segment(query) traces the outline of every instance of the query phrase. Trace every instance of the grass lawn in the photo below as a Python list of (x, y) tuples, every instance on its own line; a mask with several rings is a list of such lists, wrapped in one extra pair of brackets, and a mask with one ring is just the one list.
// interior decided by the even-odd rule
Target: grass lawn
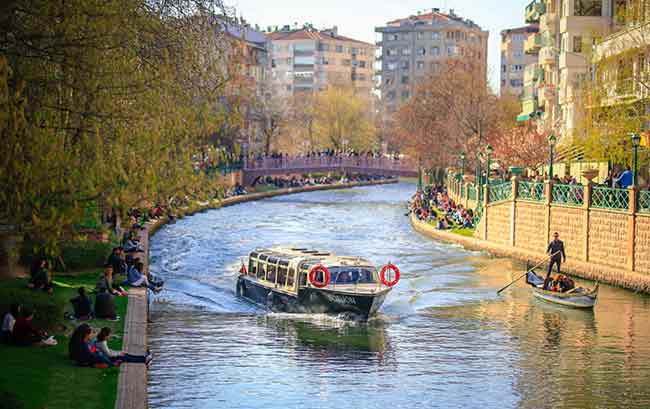
[[(55, 335), (58, 345), (54, 347), (19, 347), (0, 345), (0, 394), (9, 392), (15, 396), (25, 409), (58, 408), (113, 408), (115, 404), (119, 368), (97, 369), (76, 366), (68, 357), (68, 343), (69, 335), (80, 322), (68, 320), (61, 320), (53, 324), (51, 334)], [(55, 302), (65, 304), (65, 310), (72, 312), (72, 307), (68, 300), (75, 297), (79, 286), (86, 286), (88, 291), (92, 289), (101, 272), (99, 270), (70, 276), (55, 275), (55, 287), (54, 292)], [(93, 329), (96, 335), (100, 328), (106, 326), (112, 328), (112, 336), (109, 342), (110, 349), (121, 349), (127, 302), (127, 297), (116, 297), (116, 304), (120, 321), (94, 320), (86, 321)], [(10, 280), (0, 282), (0, 294), (8, 288), (23, 287), (27, 280)], [(25, 289), (24, 305), (30, 306), (30, 298), (36, 295), (33, 291)], [(37, 309), (35, 319), (39, 317)], [(4, 407), (1, 401), (0, 407)]]

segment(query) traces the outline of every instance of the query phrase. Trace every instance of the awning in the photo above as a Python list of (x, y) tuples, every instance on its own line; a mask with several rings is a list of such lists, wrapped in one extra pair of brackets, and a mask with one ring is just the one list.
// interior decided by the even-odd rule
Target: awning
[(517, 122), (521, 122), (526, 121), (530, 119), (530, 114), (521, 114), (517, 116), (516, 120)]

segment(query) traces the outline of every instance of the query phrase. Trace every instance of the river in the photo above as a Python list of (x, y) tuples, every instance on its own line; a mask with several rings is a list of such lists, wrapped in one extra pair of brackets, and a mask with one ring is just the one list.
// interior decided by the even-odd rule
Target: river
[[(151, 408), (504, 408), (650, 408), (650, 298), (612, 287), (602, 286), (595, 312), (566, 309), (535, 300), (522, 282), (498, 296), (495, 291), (523, 271), (522, 265), (426, 238), (414, 232), (405, 216), (405, 203), (414, 190), (413, 184), (399, 184), (289, 195), (201, 213), (162, 228), (151, 240), (151, 270), (166, 280), (165, 290), (152, 298), (149, 343), (155, 357), (149, 372), (149, 404)], [(241, 258), (254, 248), (274, 245), (299, 245), (366, 257), (379, 266), (391, 260), (402, 269), (402, 279), (387, 299), (378, 316), (364, 324), (335, 317), (270, 313), (235, 297), (234, 285)]]

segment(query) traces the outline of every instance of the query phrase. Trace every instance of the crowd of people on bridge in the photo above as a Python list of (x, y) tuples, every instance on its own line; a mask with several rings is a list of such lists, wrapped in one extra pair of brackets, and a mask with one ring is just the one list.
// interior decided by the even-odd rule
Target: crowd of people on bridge
[(472, 209), (467, 209), (460, 204), (456, 204), (449, 196), (446, 189), (443, 185), (433, 185), (422, 190), (418, 190), (409, 203), (409, 213), (413, 214), (419, 219), (434, 224), (437, 229), (441, 230), (445, 230), (453, 228), (474, 228), (474, 213)]

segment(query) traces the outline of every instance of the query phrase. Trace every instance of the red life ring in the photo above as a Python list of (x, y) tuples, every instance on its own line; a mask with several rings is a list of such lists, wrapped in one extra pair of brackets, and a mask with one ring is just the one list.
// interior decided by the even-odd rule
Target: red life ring
[[(400, 272), (397, 266), (389, 262), (389, 263), (384, 266), (383, 267), (380, 272), (380, 276), (382, 284), (386, 286), (391, 287), (395, 285), (399, 282), (400, 278)], [(387, 281), (386, 278), (386, 273), (389, 269), (393, 271), (395, 275), (395, 278), (391, 281)]]
[[(309, 280), (312, 285), (317, 288), (324, 288), (329, 284), (331, 279), (331, 275), (329, 271), (325, 266), (321, 265), (316, 265), (310, 270), (309, 275)], [(324, 276), (324, 281), (320, 282), (315, 280), (315, 276), (318, 271), (323, 272)]]

